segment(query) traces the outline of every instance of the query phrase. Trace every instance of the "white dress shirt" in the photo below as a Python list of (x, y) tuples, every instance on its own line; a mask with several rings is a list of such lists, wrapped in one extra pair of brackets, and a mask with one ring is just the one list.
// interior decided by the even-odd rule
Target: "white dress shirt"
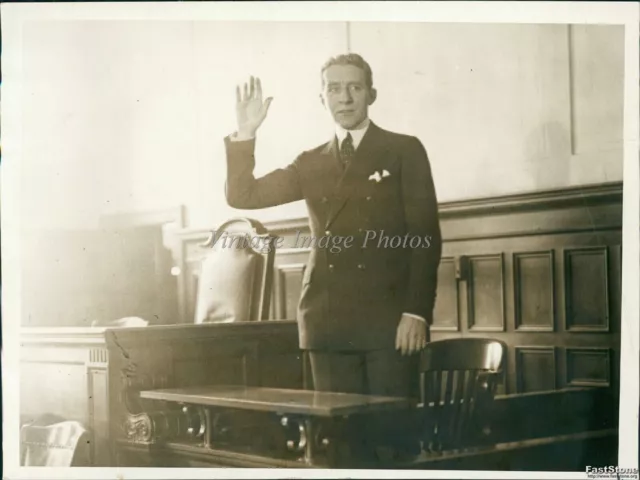
[(354, 150), (358, 150), (357, 149), (367, 131), (371, 121), (367, 118), (353, 129), (347, 130), (340, 126), (341, 125), (336, 124), (335, 129), (338, 142), (338, 147), (341, 146), (343, 141), (346, 137), (347, 133), (351, 133), (353, 144)]

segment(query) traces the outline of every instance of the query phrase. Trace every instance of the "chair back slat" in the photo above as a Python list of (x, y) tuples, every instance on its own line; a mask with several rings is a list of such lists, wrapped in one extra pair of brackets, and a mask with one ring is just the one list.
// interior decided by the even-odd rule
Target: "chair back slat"
[(450, 371), (443, 372), (446, 376), (446, 381), (445, 394), (443, 400), (445, 405), (449, 405), (454, 398), (453, 382), (454, 378), (454, 373), (456, 372)]
[(437, 341), (429, 344), (424, 350), (421, 360), (421, 403), (424, 411), (422, 431), (424, 447), (430, 450), (438, 450), (464, 447), (474, 442), (478, 437), (479, 417), (485, 414), (487, 403), (493, 399), (497, 380), (502, 373), (502, 365), (506, 348), (503, 342), (491, 339), (470, 338)]
[(461, 430), (465, 423), (465, 388), (467, 384), (466, 380), (469, 372), (464, 370), (458, 370), (454, 372), (456, 376), (455, 391), (456, 395), (452, 405), (451, 404), (452, 412), (452, 427), (451, 432), (455, 440), (458, 441), (461, 435)]

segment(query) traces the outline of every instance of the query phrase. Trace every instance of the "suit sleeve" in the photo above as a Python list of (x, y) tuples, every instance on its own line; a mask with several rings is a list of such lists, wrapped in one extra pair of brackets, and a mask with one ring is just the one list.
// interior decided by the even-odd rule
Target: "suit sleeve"
[(417, 236), (423, 239), (429, 239), (417, 248), (413, 248), (411, 254), (410, 277), (406, 294), (404, 312), (422, 316), (430, 325), (433, 320), (433, 308), (435, 303), (437, 283), (437, 273), (442, 251), (442, 243), (438, 212), (438, 204), (429, 161), (425, 150), (421, 142), (416, 137), (411, 137), (402, 160), (402, 187), (405, 217), (407, 233), (412, 237)]
[(255, 139), (243, 141), (231, 141), (229, 137), (225, 137), (225, 144), (227, 163), (227, 178), (225, 188), (226, 200), (231, 207), (241, 209), (260, 209), (284, 204), (303, 199), (298, 174), (298, 159), (285, 168), (277, 169), (260, 178), (255, 178), (253, 173), (255, 166)]

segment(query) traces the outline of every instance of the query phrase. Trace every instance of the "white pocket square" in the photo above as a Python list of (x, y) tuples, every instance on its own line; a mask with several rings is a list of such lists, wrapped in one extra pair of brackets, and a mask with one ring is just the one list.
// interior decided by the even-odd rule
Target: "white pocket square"
[(376, 181), (377, 183), (381, 181), (382, 181), (382, 179), (390, 176), (391, 174), (386, 169), (382, 171), (382, 175), (379, 171), (376, 171), (372, 174), (370, 175), (368, 179)]
[(380, 182), (382, 179), (382, 177), (378, 171), (377, 171), (370, 175), (368, 179), (371, 180), (375, 180), (376, 182)]

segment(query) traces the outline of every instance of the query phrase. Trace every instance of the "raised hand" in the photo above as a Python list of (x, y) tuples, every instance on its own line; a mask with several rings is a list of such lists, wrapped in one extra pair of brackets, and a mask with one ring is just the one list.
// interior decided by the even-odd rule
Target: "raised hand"
[(255, 78), (251, 75), (249, 83), (245, 83), (243, 89), (239, 86), (236, 87), (236, 111), (238, 130), (238, 136), (246, 138), (250, 138), (255, 136), (256, 132), (266, 117), (268, 110), (273, 98), (269, 97), (263, 102), (261, 82), (259, 78)]

